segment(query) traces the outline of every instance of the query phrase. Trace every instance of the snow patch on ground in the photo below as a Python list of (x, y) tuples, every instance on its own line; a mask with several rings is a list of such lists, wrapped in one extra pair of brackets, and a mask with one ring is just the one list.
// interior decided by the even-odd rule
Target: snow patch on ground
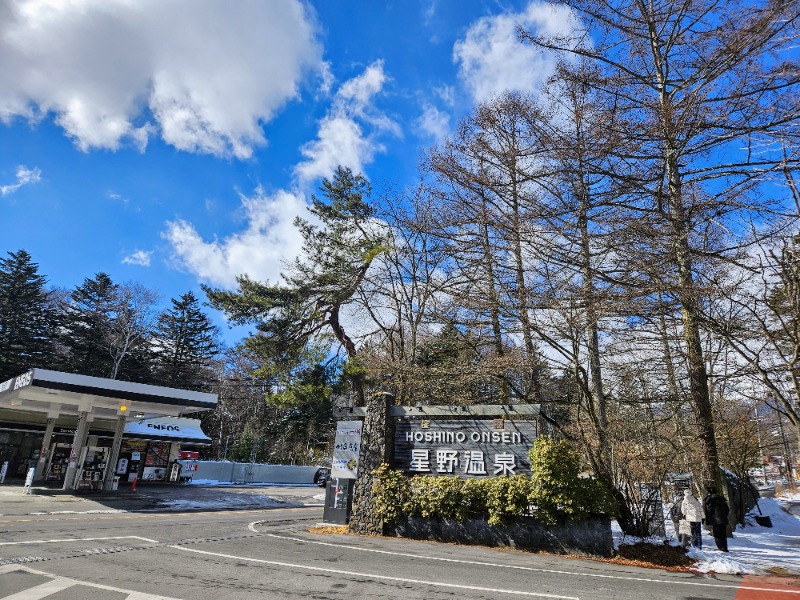
[[(696, 561), (695, 570), (704, 573), (723, 573), (739, 575), (751, 574), (758, 575), (768, 574), (770, 569), (782, 569), (793, 575), (800, 575), (800, 519), (782, 508), (790, 503), (800, 502), (800, 494), (782, 494), (776, 498), (760, 498), (759, 503), (763, 515), (771, 517), (772, 528), (759, 526), (753, 517), (759, 513), (757, 508), (746, 517), (746, 527), (738, 526), (734, 532), (734, 537), (728, 540), (728, 554), (717, 550), (712, 534), (703, 528), (703, 549), (688, 548), (688, 555)], [(622, 544), (646, 543), (663, 544), (665, 538), (653, 537), (644, 539), (624, 536), (616, 521), (612, 521), (615, 550)], [(668, 512), (670, 505), (665, 505), (665, 525), (667, 540), (674, 545), (679, 544)]]
[(800, 502), (800, 492), (791, 493), (787, 491), (784, 491), (775, 499), (782, 503), (796, 502)]
[(247, 495), (245, 496), (227, 496), (219, 498), (205, 500), (187, 499), (176, 499), (159, 502), (159, 510), (165, 507), (170, 507), (185, 510), (221, 510), (239, 507), (254, 508), (267, 508), (288, 507), (295, 506), (295, 504), (276, 499), (268, 496)]
[(30, 515), (56, 515), (85, 514), (113, 514), (124, 513), (128, 512), (124, 510), (112, 509), (105, 510), (95, 509), (97, 510), (77, 511), (40, 511), (27, 513)]
[(224, 486), (230, 486), (245, 485), (248, 487), (266, 486), (271, 487), (319, 487), (315, 484), (311, 483), (281, 483), (259, 482), (246, 483), (242, 482), (226, 482), (215, 480), (196, 479), (187, 482), (188, 485)]
[(739, 574), (766, 574), (770, 568), (781, 568), (792, 574), (800, 575), (800, 520), (782, 508), (781, 504), (788, 501), (784, 498), (761, 498), (759, 505), (764, 515), (770, 517), (772, 524), (771, 528), (760, 526), (755, 521), (754, 516), (758, 511), (747, 516), (745, 527), (739, 526), (735, 530), (733, 539), (728, 540), (728, 554), (717, 551), (712, 536), (704, 534), (704, 546), (702, 550), (690, 549), (690, 556), (698, 560), (697, 569), (701, 572), (709, 572)]
[[(621, 545), (634, 545), (640, 543), (645, 543), (657, 545), (664, 545), (664, 538), (659, 536), (652, 536), (645, 538), (625, 535), (616, 520), (612, 520), (611, 525), (614, 547), (618, 551)], [(671, 523), (668, 518), (666, 527), (667, 535), (667, 539), (675, 539)], [(676, 540), (673, 545), (678, 545)]]

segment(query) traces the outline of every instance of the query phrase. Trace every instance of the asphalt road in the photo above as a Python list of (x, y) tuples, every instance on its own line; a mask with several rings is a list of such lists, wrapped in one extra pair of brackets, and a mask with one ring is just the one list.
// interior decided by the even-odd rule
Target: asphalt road
[[(108, 514), (86, 513), (31, 515), (7, 515), (0, 517), (0, 597), (9, 600), (34, 600), (50, 596), (58, 600), (150, 600), (164, 598), (187, 600), (404, 598), (412, 599), (578, 598), (582, 600), (599, 598), (675, 600), (769, 598), (761, 581), (730, 576), (715, 577), (620, 566), (546, 555), (381, 538), (310, 534), (306, 530), (321, 519), (320, 507), (180, 513), (134, 512)], [(779, 595), (775, 598), (799, 598), (796, 593)]]

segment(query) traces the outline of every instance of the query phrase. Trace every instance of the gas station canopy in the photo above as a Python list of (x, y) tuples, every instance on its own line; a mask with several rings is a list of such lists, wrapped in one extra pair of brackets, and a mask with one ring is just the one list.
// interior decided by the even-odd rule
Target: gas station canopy
[[(199, 418), (184, 418), (189, 414), (215, 409), (219, 397), (215, 394), (100, 378), (42, 369), (33, 369), (0, 384), (0, 434), (6, 443), (0, 446), (6, 456), (5, 467), (11, 466), (16, 475), (24, 475), (27, 469), (26, 486), (37, 480), (55, 480), (66, 489), (115, 489), (121, 475), (136, 483), (137, 478), (164, 480), (168, 466), (177, 475), (175, 459), (182, 443), (206, 445), (211, 441), (201, 429)], [(141, 448), (131, 449), (134, 443), (145, 444)], [(64, 443), (64, 433), (72, 440)], [(123, 455), (123, 438), (127, 440)]]
[(67, 373), (42, 369), (33, 369), (25, 373), (0, 384), (0, 419), (44, 423), (48, 417), (76, 417), (82, 412), (91, 412), (95, 420), (114, 420), (123, 415), (133, 418), (143, 418), (161, 416), (180, 416), (190, 413), (215, 409), (218, 395), (213, 394)]

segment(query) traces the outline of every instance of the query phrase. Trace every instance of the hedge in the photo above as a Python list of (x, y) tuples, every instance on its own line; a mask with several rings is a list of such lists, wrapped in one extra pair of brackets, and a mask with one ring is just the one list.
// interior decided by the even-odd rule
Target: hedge
[(480, 479), (449, 476), (418, 476), (408, 477), (384, 464), (375, 471), (375, 490), (379, 514), (387, 524), (394, 524), (406, 516), (429, 518), (450, 518), (462, 522), (470, 517), (487, 516), (489, 525), (498, 525), (513, 517), (529, 516), (548, 524), (556, 524), (565, 520), (580, 521), (594, 514), (610, 514), (613, 505), (602, 487), (593, 479), (580, 476), (580, 459), (568, 443), (543, 436), (538, 439), (529, 453), (532, 471), (531, 476), (519, 475)]

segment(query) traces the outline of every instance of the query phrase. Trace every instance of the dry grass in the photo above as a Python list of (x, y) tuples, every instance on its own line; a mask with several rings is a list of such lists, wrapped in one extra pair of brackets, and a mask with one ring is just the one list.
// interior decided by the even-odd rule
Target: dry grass
[(776, 577), (784, 577), (796, 579), (796, 575), (789, 571), (784, 568), (775, 566), (777, 567), (770, 567), (766, 569), (769, 574)]
[(347, 525), (343, 525), (339, 526), (335, 525), (329, 525), (327, 526), (320, 526), (312, 527), (306, 530), (308, 533), (324, 535), (329, 534), (347, 534), (349, 529)]

